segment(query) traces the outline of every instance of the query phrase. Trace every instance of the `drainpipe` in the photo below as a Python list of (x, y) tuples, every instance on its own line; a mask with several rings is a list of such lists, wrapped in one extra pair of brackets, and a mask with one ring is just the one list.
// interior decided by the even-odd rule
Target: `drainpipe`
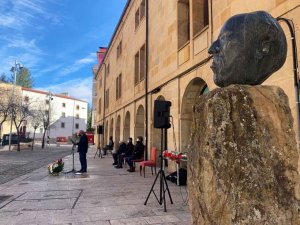
[(106, 90), (106, 66), (105, 62), (102, 62), (102, 63), (104, 66), (104, 70), (103, 85), (103, 104), (104, 102), (103, 106), (104, 104), (103, 111), (103, 127), (102, 142), (102, 149), (104, 146), (104, 138), (105, 134), (104, 136), (105, 129), (104, 124), (105, 126), (105, 118), (106, 102), (106, 92), (105, 94)]
[(148, 158), (148, 69), (149, 51), (149, 12), (149, 0), (146, 0), (146, 63), (145, 83), (145, 145), (146, 149), (145, 154), (145, 160), (149, 159)]
[(292, 48), (293, 58), (293, 62), (294, 82), (294, 86), (296, 101), (296, 113), (298, 133), (297, 136), (297, 143), (298, 153), (300, 150), (300, 112), (299, 93), (299, 84), (298, 69), (298, 65), (297, 48), (296, 43), (295, 30), (294, 26), (293, 21), (285, 18), (279, 17), (278, 16), (277, 21), (282, 21), (286, 23), (289, 29), (291, 37)]

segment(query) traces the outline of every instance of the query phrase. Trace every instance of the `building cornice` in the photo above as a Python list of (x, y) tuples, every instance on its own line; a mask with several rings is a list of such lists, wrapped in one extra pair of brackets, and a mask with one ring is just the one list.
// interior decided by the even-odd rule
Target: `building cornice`
[[(27, 91), (41, 94), (45, 94), (45, 95), (49, 94), (49, 92), (38, 90), (33, 89), (24, 87), (21, 87), (22, 91), (25, 90), (23, 91)], [(74, 98), (60, 94), (54, 94), (52, 93), (53, 96), (67, 99), (79, 101), (87, 103), (87, 101), (82, 100)]]

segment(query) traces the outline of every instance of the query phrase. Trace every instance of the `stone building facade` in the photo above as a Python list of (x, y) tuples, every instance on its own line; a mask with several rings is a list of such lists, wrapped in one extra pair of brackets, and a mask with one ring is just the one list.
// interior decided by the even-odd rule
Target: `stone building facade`
[[(248, 0), (152, 0), (129, 0), (118, 23), (102, 63), (95, 72), (95, 93), (94, 104), (96, 112), (95, 124), (104, 124), (104, 132), (102, 144), (107, 144), (109, 136), (113, 136), (115, 143), (122, 139), (126, 140), (129, 136), (134, 138), (142, 136), (147, 138), (148, 155), (152, 146), (160, 147), (160, 130), (153, 128), (153, 112), (154, 100), (158, 99), (171, 101), (172, 127), (167, 130), (167, 148), (184, 152), (189, 143), (189, 138), (192, 121), (193, 104), (198, 96), (218, 87), (213, 82), (210, 66), (212, 61), (207, 51), (212, 42), (216, 39), (222, 26), (228, 18), (236, 14), (261, 10), (269, 12), (273, 17), (283, 17), (294, 20), (297, 42), (300, 43), (299, 33), (300, 25), (300, 0), (262, 0), (258, 1)], [(285, 23), (281, 23), (288, 39), (288, 57), (283, 67), (264, 82), (264, 85), (274, 85), (279, 86), (287, 93), (295, 121), (295, 131), (297, 126), (293, 71), (292, 55), (289, 30)]]

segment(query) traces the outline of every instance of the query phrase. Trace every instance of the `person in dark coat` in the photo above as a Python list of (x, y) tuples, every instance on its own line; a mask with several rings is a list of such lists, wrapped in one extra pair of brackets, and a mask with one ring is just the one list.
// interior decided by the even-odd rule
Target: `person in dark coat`
[(134, 146), (132, 142), (132, 138), (130, 137), (129, 136), (127, 143), (125, 152), (118, 155), (118, 165), (114, 167), (118, 168), (122, 168), (122, 166), (124, 158), (125, 158), (132, 155), (133, 154)]
[(143, 139), (140, 135), (137, 139), (136, 144), (134, 147), (134, 150), (132, 155), (126, 158), (126, 160), (127, 164), (131, 167), (126, 171), (130, 172), (134, 172), (135, 170), (135, 166), (134, 168), (132, 160), (140, 159), (143, 155), (144, 151)]
[(117, 165), (118, 163), (118, 156), (124, 153), (125, 153), (126, 149), (126, 143), (125, 145), (124, 141), (120, 141), (119, 144), (119, 149), (115, 152), (112, 153), (112, 154), (114, 161), (112, 165)]
[(86, 156), (88, 149), (88, 139), (84, 131), (82, 130), (80, 130), (79, 135), (80, 138), (78, 143), (75, 144), (78, 146), (79, 158), (81, 166), (81, 169), (77, 172), (82, 173), (86, 173), (87, 171), (87, 163)]
[(114, 146), (114, 143), (112, 135), (111, 137), (110, 135), (109, 140), (108, 146), (107, 144), (103, 149), (103, 155), (106, 155), (107, 154), (107, 150), (113, 150)]

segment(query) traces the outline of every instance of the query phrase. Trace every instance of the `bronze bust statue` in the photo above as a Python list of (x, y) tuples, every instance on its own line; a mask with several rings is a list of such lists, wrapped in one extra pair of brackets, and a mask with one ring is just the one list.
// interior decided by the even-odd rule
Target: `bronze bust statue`
[(285, 35), (279, 23), (269, 13), (262, 11), (255, 12), (236, 15), (230, 18), (224, 25), (221, 30), (217, 40), (213, 42), (208, 51), (209, 53), (213, 55), (213, 61), (211, 67), (214, 73), (214, 83), (220, 87), (225, 87), (231, 84), (238, 84), (257, 85), (263, 82), (273, 73), (282, 67), (286, 59), (287, 51), (287, 43)]

